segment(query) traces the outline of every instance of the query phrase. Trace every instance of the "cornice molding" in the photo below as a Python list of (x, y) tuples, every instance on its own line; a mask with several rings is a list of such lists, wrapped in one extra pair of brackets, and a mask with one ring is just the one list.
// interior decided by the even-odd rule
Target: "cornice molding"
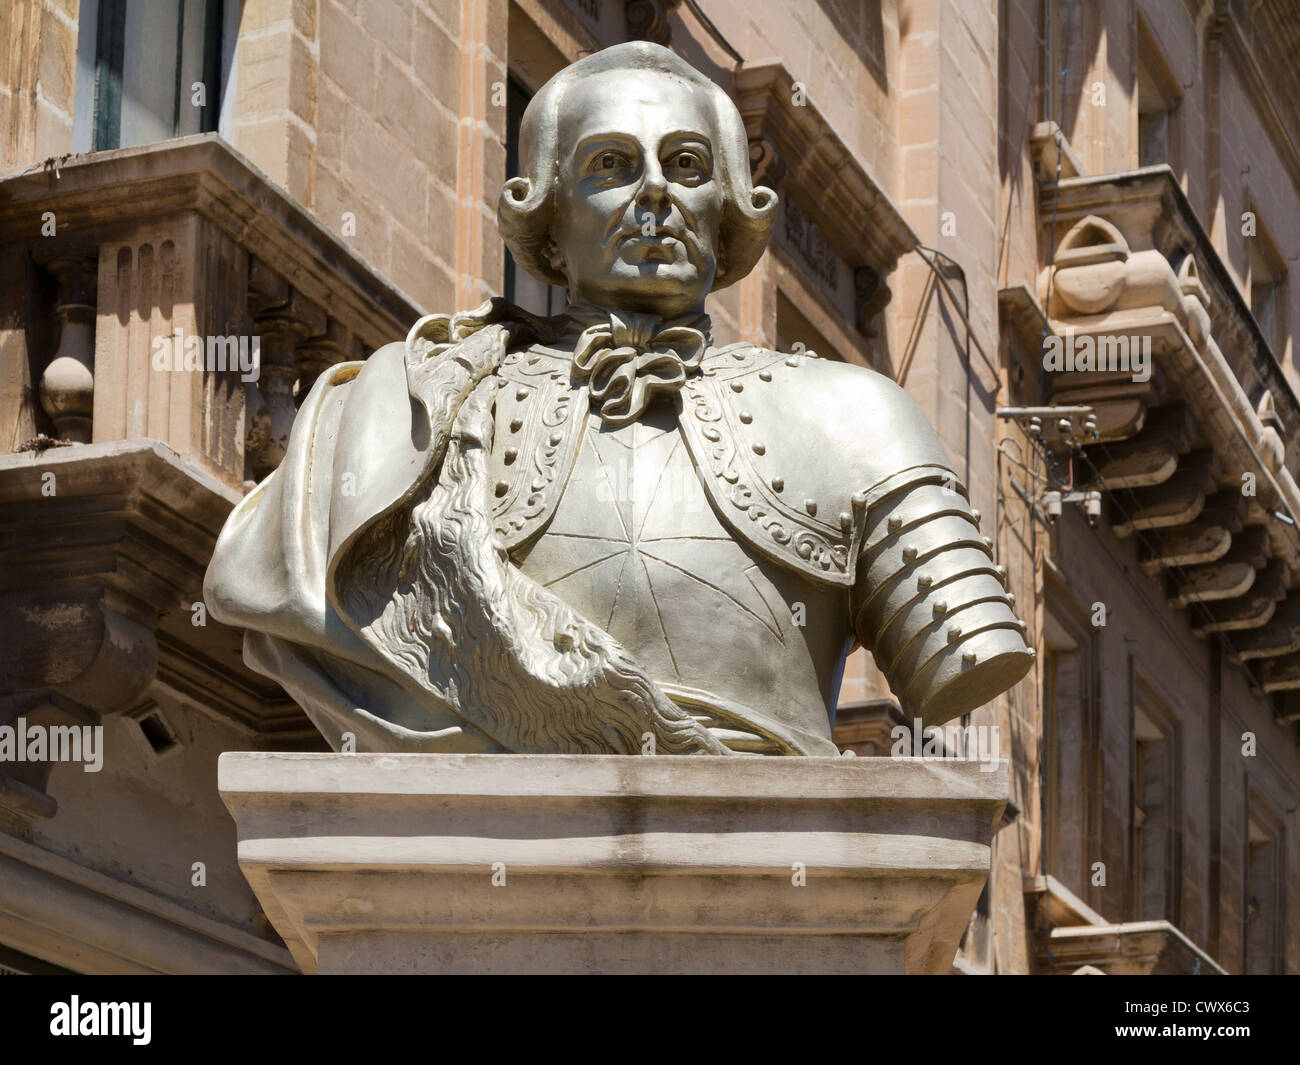
[(1079, 221), (1091, 215), (1100, 216), (1120, 229), (1133, 251), (1152, 247), (1176, 265), (1188, 253), (1195, 257), (1198, 278), (1210, 297), (1208, 309), (1215, 336), (1244, 389), (1248, 389), (1250, 375), (1256, 376), (1261, 386), (1271, 392), (1278, 414), (1290, 435), (1300, 434), (1300, 403), (1275, 353), (1262, 333), (1236, 283), (1169, 166), (1164, 164), (1123, 172), (1063, 179), (1057, 191), (1053, 186), (1039, 185), (1040, 219), (1056, 218), (1058, 241)]
[(854, 268), (868, 266), (883, 275), (892, 272), (901, 256), (920, 245), (920, 238), (874, 176), (842, 139), (806, 93), (795, 91), (795, 79), (779, 59), (767, 59), (741, 66), (735, 73), (736, 101), (744, 120), (758, 181), (772, 180), (786, 189), (796, 190), (800, 209), (816, 223), (841, 256)]
[[(58, 166), (0, 179), (0, 244), (72, 239), (102, 245), (132, 226), (190, 212), (198, 214), (258, 259), (273, 265), (296, 290), (309, 300), (328, 308), (373, 348), (402, 337), (423, 310), (244, 157), (214, 133), (180, 138), (142, 147), (90, 153), (68, 159)], [(44, 213), (55, 213), (59, 231), (57, 238), (41, 238)]]
[(0, 534), (10, 563), (0, 581), (0, 601), (19, 613), (58, 619), (58, 624), (21, 626), (19, 652), (5, 665), (4, 682), (30, 701), (55, 693), (97, 713), (129, 712), (156, 682), (259, 737), (286, 740), (312, 736), (304, 715), (274, 685), (248, 670), (239, 658), (240, 633), (208, 618), (202, 628), (191, 624), (193, 603), (201, 602), (203, 578), (219, 531), (241, 495), (153, 440), (128, 440), (56, 448), (0, 456)]
[(115, 878), (0, 832), (0, 934), (7, 944), (28, 954), (84, 972), (100, 974), (293, 974), (296, 966), (289, 952), (283, 947), (228, 924), (197, 913), (151, 891)]

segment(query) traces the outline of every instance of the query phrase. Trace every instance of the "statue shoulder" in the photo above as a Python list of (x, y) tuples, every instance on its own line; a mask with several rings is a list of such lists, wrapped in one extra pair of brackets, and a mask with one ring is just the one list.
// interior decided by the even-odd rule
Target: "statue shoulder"
[[(869, 480), (862, 488), (909, 465), (950, 465), (950, 460), (931, 423), (916, 401), (892, 379), (866, 367), (799, 353), (785, 353), (747, 345), (723, 350), (737, 369), (725, 369), (728, 359), (722, 359), (718, 375), (727, 378), (729, 392), (738, 399), (743, 395), (756, 426), (761, 412), (776, 446), (782, 450), (815, 441), (826, 448), (825, 461), (842, 469), (847, 477)], [(737, 350), (746, 353), (743, 361), (734, 357)]]
[(949, 465), (946, 451), (918, 405), (893, 381), (866, 368), (741, 344), (713, 351), (704, 361), (701, 374), (683, 388), (682, 429), (719, 513), (738, 534), (765, 555), (816, 580), (848, 587), (854, 580), (853, 560), (863, 537), (869, 492), (905, 470)]

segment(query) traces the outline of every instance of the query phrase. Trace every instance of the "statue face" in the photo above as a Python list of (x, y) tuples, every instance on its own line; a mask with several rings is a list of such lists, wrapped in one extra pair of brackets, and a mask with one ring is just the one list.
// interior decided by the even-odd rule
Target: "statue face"
[(701, 308), (716, 274), (716, 251), (723, 204), (722, 183), (715, 178), (710, 101), (689, 86), (669, 77), (641, 71), (609, 71), (592, 77), (571, 88), (561, 104), (558, 126), (559, 160), (556, 214), (551, 235), (573, 298), (602, 306), (672, 317)]

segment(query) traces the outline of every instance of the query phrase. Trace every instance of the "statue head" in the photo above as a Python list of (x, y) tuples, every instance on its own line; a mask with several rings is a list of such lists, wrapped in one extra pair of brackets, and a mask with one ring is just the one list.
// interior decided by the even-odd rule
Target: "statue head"
[(702, 307), (706, 293), (744, 278), (761, 256), (770, 233), (777, 199), (772, 189), (752, 186), (746, 133), (739, 112), (724, 91), (669, 50), (648, 42), (633, 42), (601, 50), (570, 65), (545, 84), (526, 108), (520, 128), (520, 174), (503, 186), (498, 213), (501, 232), (517, 263), (542, 281), (569, 286), (571, 299), (671, 318)]

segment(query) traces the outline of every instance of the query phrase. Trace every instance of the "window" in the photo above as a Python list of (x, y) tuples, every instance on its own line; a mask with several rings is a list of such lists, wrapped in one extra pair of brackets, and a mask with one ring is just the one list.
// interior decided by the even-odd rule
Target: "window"
[[(1092, 885), (1094, 863), (1101, 859), (1095, 805), (1101, 794), (1098, 786), (1100, 745), (1095, 717), (1095, 652), (1092, 635), (1086, 623), (1077, 617), (1063, 595), (1058, 601), (1059, 609), (1051, 608), (1044, 612), (1043, 719), (1043, 872), (1054, 877), (1094, 908), (1101, 908), (1104, 892)], [(1107, 905), (1103, 912), (1111, 912), (1115, 907)]]
[(843, 357), (824, 335), (817, 329), (784, 292), (778, 290), (777, 297), (776, 343), (778, 352), (791, 352), (810, 350), (825, 360), (844, 361)]
[(74, 119), (74, 150), (81, 151), (102, 150), (146, 144), (184, 135), (218, 130), (224, 85), (229, 83), (240, 5), (239, 0), (82, 0), (79, 15), (76, 112)]
[(1285, 286), (1286, 274), (1284, 261), (1263, 226), (1256, 220), (1256, 232), (1245, 237), (1247, 248), (1247, 274), (1244, 291), (1254, 317), (1264, 337), (1279, 360), (1284, 360), (1287, 334)]
[(1137, 88), (1138, 132), (1138, 165), (1143, 167), (1165, 163), (1171, 166), (1180, 179), (1184, 179), (1179, 140), (1179, 107), (1181, 93), (1177, 79), (1173, 75), (1146, 27), (1139, 21), (1139, 54)]
[(1282, 972), (1282, 954), (1283, 904), (1281, 866), (1281, 820), (1252, 792), (1250, 799), (1244, 867), (1243, 933), (1244, 955), (1242, 970), (1251, 974), (1269, 974)]
[(1135, 708), (1132, 759), (1132, 867), (1130, 913), (1133, 920), (1166, 920), (1177, 924), (1180, 851), (1178, 827), (1178, 749), (1176, 728), (1149, 703), (1144, 700)]
[[(561, 286), (550, 285), (536, 278), (520, 268), (507, 247), (505, 260), (503, 293), (506, 299), (534, 314), (546, 316), (561, 313), (567, 302), (567, 289)], [(506, 159), (507, 177), (514, 177), (520, 173), (519, 144), (520, 123), (532, 94), (512, 76), (507, 83), (507, 116)]]

